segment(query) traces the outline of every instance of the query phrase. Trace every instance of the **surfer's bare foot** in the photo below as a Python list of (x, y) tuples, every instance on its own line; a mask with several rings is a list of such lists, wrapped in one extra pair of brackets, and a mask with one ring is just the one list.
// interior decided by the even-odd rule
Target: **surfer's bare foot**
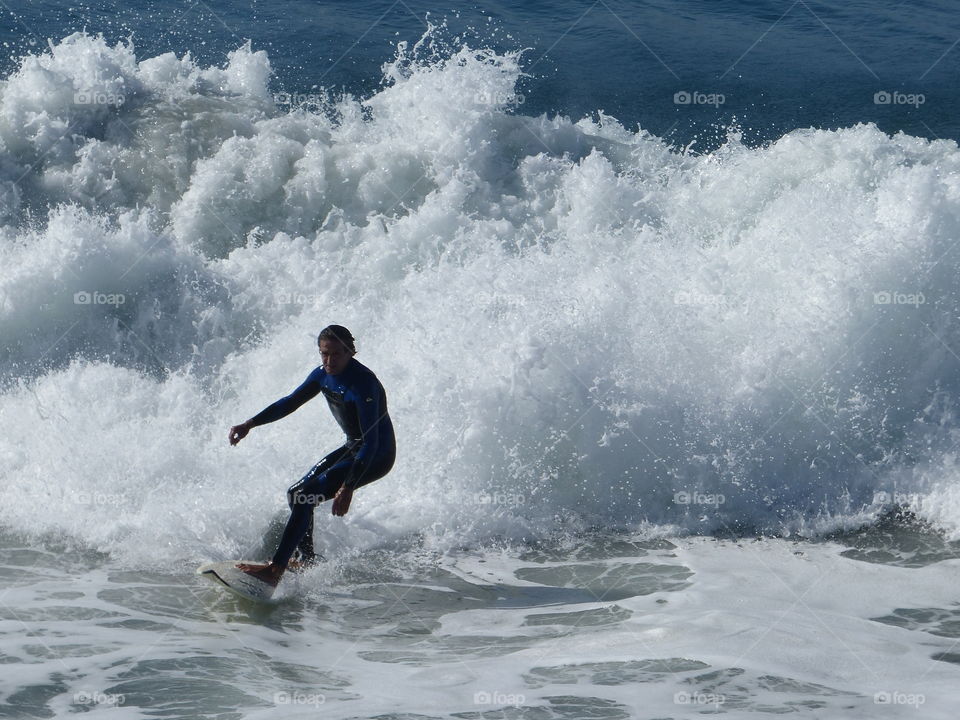
[(277, 586), (286, 568), (272, 563), (267, 565), (256, 564), (238, 563), (236, 567), (246, 573), (274, 587)]

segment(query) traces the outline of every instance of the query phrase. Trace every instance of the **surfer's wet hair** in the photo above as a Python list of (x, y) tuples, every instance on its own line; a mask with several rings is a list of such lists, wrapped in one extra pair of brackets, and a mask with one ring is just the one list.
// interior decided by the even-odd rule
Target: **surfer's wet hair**
[(355, 342), (354, 338), (350, 332), (346, 327), (338, 325), (329, 325), (320, 332), (317, 340), (318, 344), (324, 340), (336, 340), (345, 346), (351, 353), (356, 354)]

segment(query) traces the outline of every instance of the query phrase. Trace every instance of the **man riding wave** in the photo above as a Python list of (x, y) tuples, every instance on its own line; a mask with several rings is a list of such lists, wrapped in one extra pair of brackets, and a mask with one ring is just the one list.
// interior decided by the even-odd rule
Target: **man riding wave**
[(230, 445), (235, 445), (247, 435), (251, 429), (283, 418), (317, 395), (323, 393), (334, 417), (347, 436), (346, 443), (323, 458), (299, 481), (288, 489), (287, 496), (291, 512), (278, 547), (269, 565), (239, 564), (237, 568), (273, 586), (278, 584), (295, 551), (299, 550), (301, 561), (308, 563), (316, 557), (313, 546), (313, 511), (317, 505), (329, 499), (333, 499), (332, 514), (342, 516), (348, 512), (354, 490), (386, 475), (394, 464), (396, 449), (394, 429), (388, 413), (385, 391), (374, 373), (354, 358), (356, 352), (353, 335), (341, 325), (329, 325), (318, 335), (318, 346), (322, 363), (289, 395), (275, 402), (248, 420), (229, 429)]

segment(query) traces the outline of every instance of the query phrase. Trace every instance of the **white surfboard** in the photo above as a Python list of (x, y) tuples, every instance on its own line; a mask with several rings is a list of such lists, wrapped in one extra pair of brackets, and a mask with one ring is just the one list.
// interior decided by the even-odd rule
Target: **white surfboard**
[(220, 562), (212, 562), (201, 565), (197, 570), (197, 574), (225, 588), (231, 592), (243, 598), (257, 602), (269, 602), (276, 588), (242, 571), (235, 566), (239, 563), (262, 564), (241, 560)]

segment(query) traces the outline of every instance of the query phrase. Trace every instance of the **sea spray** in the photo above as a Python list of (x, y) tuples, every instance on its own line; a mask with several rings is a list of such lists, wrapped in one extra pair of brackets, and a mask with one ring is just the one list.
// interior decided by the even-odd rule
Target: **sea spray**
[[(958, 259), (950, 250), (960, 228), (960, 158), (955, 143), (885, 135), (869, 124), (832, 131), (797, 130), (764, 147), (747, 147), (733, 131), (718, 152), (693, 156), (604, 115), (580, 119), (526, 116), (515, 101), (522, 58), (465, 46), (429, 58), (401, 49), (380, 91), (367, 98), (333, 98), (320, 110), (279, 104), (270, 92), (268, 55), (243, 45), (215, 69), (170, 55), (138, 60), (133, 47), (76, 34), (25, 60), (0, 91), (4, 218), (0, 288), (3, 393), (0, 421), (5, 526), (20, 533), (57, 533), (131, 560), (192, 558), (212, 548), (228, 557), (256, 545), (273, 516), (284, 513), (283, 490), (340, 440), (324, 406), (318, 402), (228, 448), (225, 431), (298, 385), (317, 362), (314, 333), (330, 321), (353, 329), (361, 355), (386, 385), (400, 443), (396, 470), (360, 493), (346, 523), (322, 521), (325, 542), (364, 546), (416, 532), (458, 546), (499, 536), (537, 538), (567, 527), (669, 527), (696, 533), (818, 533), (881, 513), (895, 493), (916, 498), (916, 511), (955, 532), (957, 517), (943, 484), (956, 438)], [(90, 107), (83, 100), (122, 92), (131, 97)]]

